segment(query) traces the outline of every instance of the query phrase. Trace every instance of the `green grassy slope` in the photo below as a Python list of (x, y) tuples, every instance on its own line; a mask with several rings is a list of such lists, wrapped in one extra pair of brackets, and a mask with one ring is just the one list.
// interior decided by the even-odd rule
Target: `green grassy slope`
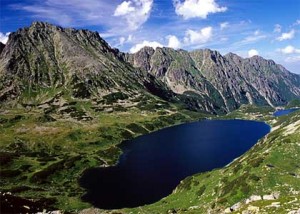
[[(125, 209), (121, 212), (130, 213), (221, 213), (229, 210), (228, 208), (238, 203), (236, 213), (241, 213), (246, 210), (253, 210), (249, 213), (286, 213), (289, 211), (299, 209), (300, 205), (300, 144), (300, 112), (296, 112), (288, 116), (285, 116), (275, 119), (266, 113), (270, 110), (253, 107), (244, 107), (224, 118), (248, 118), (261, 120), (267, 122), (273, 126), (272, 131), (264, 138), (244, 155), (237, 159), (227, 166), (221, 169), (217, 169), (212, 171), (191, 176), (182, 181), (172, 194), (156, 203), (132, 209)], [(244, 201), (254, 195), (262, 196), (273, 195), (280, 196), (271, 200), (260, 200), (247, 203)]]
[[(12, 109), (3, 107), (0, 112), (0, 130), (1, 192), (10, 192), (14, 195), (43, 201), (46, 207), (50, 209), (58, 209), (70, 212), (77, 212), (91, 205), (81, 202), (80, 197), (85, 191), (78, 185), (77, 180), (86, 168), (111, 165), (115, 163), (121, 152), (116, 145), (127, 139), (175, 124), (191, 121), (210, 116), (180, 109), (176, 106), (167, 104), (159, 100), (151, 99), (146, 102), (138, 102), (136, 106), (129, 108), (125, 111), (116, 107), (116, 103), (108, 108), (99, 111), (91, 101), (81, 101), (62, 105), (68, 107), (61, 114), (61, 108), (49, 113), (39, 107), (25, 108), (21, 107)], [(224, 168), (191, 176), (183, 180), (171, 195), (153, 204), (131, 209), (125, 209), (113, 211), (100, 210), (92, 208), (83, 211), (83, 213), (99, 212), (138, 213), (208, 213), (219, 213), (240, 202), (239, 208), (236, 212), (250, 209), (259, 210), (263, 213), (285, 213), (300, 206), (299, 202), (300, 196), (300, 112), (278, 118), (272, 116), (274, 109), (267, 107), (242, 106), (241, 108), (225, 116), (214, 118), (223, 119), (239, 118), (264, 121), (273, 126), (272, 131), (248, 152)], [(262, 200), (245, 203), (246, 199), (254, 195), (263, 196), (278, 193), (280, 197), (273, 200)], [(157, 105), (156, 110), (152, 110), (151, 105)], [(85, 117), (93, 119), (82, 119), (82, 111)]]
[(179, 108), (154, 97), (141, 97), (135, 100), (126, 99), (112, 94), (99, 101), (70, 100), (66, 97), (61, 97), (56, 101), (52, 100), (43, 105), (16, 107), (12, 108), (3, 106), (0, 110), (0, 175), (0, 192), (10, 192), (14, 195), (45, 202), (45, 207), (49, 209), (57, 209), (74, 212), (91, 206), (87, 203), (83, 203), (80, 198), (84, 191), (79, 185), (77, 180), (86, 168), (112, 165), (117, 161), (121, 151), (116, 145), (127, 139), (154, 131), (161, 128), (198, 119), (205, 116), (204, 114), (190, 112)]

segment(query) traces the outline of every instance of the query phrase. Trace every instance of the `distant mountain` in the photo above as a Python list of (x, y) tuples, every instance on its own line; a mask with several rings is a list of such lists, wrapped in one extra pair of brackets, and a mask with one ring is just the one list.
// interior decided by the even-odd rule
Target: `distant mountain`
[(182, 50), (176, 50), (169, 48), (160, 48), (154, 49), (147, 47), (134, 54), (129, 54), (125, 57), (132, 65), (152, 74), (158, 79), (165, 83), (173, 92), (180, 94), (191, 95), (197, 96), (201, 99), (212, 99), (215, 105), (223, 107), (227, 112), (237, 108), (242, 104), (246, 104), (269, 105), (274, 106), (286, 104), (290, 100), (300, 96), (300, 76), (289, 72), (282, 65), (277, 65), (274, 61), (264, 59), (258, 56), (244, 59), (234, 54), (230, 53), (224, 56), (217, 52), (207, 49), (189, 52)]
[(266, 60), (257, 56), (248, 59), (244, 59), (232, 53), (222, 56), (219, 52), (206, 49), (189, 52), (182, 50), (176, 50), (168, 48), (160, 48), (154, 49), (146, 47), (134, 54), (123, 53), (116, 49), (111, 48), (96, 32), (64, 28), (41, 22), (34, 22), (30, 27), (20, 29), (16, 32), (11, 34), (6, 45), (0, 44), (0, 102), (42, 103), (45, 97), (50, 98), (59, 94), (68, 94), (71, 99), (97, 99), (112, 93), (121, 92), (127, 96), (132, 97), (144, 94), (149, 97), (154, 96), (160, 99), (181, 104), (187, 108), (195, 110), (200, 110), (213, 113), (223, 113), (231, 111), (243, 104), (271, 105), (275, 106), (285, 104), (292, 99), (300, 97), (300, 76), (291, 73), (281, 66), (276, 64), (271, 60)]

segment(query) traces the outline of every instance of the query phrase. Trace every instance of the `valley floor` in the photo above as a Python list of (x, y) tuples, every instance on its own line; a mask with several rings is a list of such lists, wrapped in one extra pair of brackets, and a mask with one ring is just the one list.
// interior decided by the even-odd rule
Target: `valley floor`
[[(95, 213), (209, 213), (224, 213), (232, 211), (238, 213), (292, 213), (300, 208), (300, 113), (296, 112), (290, 115), (277, 118), (272, 117), (273, 109), (244, 106), (232, 113), (223, 117), (215, 117), (221, 119), (239, 118), (264, 121), (272, 126), (272, 131), (248, 152), (224, 168), (191, 176), (182, 181), (172, 194), (156, 203), (136, 208), (108, 211), (91, 208), (89, 204), (82, 202), (79, 197), (85, 192), (79, 185), (77, 180), (85, 169), (92, 167), (112, 165), (116, 162), (121, 152), (116, 145), (125, 140), (169, 126), (213, 116), (180, 109), (176, 106), (159, 103), (157, 110), (131, 108), (126, 111), (122, 110), (110, 112), (99, 112), (91, 111), (91, 105), (87, 103), (73, 104), (76, 110), (80, 106), (87, 114), (79, 120), (69, 115), (73, 112), (53, 113), (45, 114), (45, 111), (37, 108), (29, 108), (1, 109), (0, 118), (1, 195), (1, 206), (5, 205), (4, 198), (15, 197), (34, 199), (35, 204), (30, 208), (37, 212), (43, 208), (50, 210), (58, 209), (68, 212)], [(27, 207), (21, 207), (26, 211)]]
[[(93, 167), (114, 165), (122, 151), (116, 145), (125, 140), (169, 126), (203, 118), (204, 114), (196, 113), (183, 110), (178, 111), (178, 107), (161, 101), (153, 100), (153, 104), (148, 100), (144, 106), (120, 109), (115, 106), (98, 110), (95, 104), (89, 102), (75, 103), (67, 103), (48, 106), (6, 108), (0, 109), (0, 144), (1, 178), (0, 182), (1, 200), (1, 207), (6, 207), (4, 197), (12, 201), (19, 201), (18, 197), (34, 199), (37, 203), (30, 207), (36, 206), (35, 211), (41, 211), (43, 207), (49, 210), (57, 209), (74, 212), (91, 206), (87, 203), (82, 202), (80, 198), (85, 191), (78, 185), (78, 179), (84, 170)], [(152, 105), (156, 105), (156, 110), (149, 110), (154, 109)], [(20, 211), (24, 210), (21, 205)]]

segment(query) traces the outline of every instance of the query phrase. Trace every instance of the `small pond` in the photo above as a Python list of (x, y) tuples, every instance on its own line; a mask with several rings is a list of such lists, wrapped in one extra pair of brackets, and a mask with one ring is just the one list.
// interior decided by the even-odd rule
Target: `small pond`
[(277, 117), (282, 116), (289, 114), (298, 110), (300, 110), (300, 108), (292, 108), (290, 109), (284, 109), (278, 110), (274, 112), (273, 116)]

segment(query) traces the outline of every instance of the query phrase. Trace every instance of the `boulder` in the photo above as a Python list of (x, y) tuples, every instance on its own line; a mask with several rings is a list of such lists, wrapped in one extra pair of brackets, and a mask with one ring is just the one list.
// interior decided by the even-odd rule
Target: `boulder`
[(274, 202), (270, 205), (266, 206), (268, 208), (274, 207), (275, 208), (279, 208), (280, 206), (280, 202)]
[(236, 211), (243, 205), (241, 204), (243, 203), (239, 202), (230, 207), (230, 210), (232, 211)]
[(273, 195), (274, 199), (278, 199), (280, 196), (280, 192), (275, 192), (271, 194)]
[(230, 207), (228, 208), (226, 208), (224, 212), (225, 213), (231, 213), (232, 212)]
[(270, 195), (265, 195), (263, 196), (263, 200), (274, 200), (274, 196), (272, 194)]
[(300, 214), (300, 208), (297, 210), (293, 210), (287, 213), (290, 214)]
[(246, 199), (245, 203), (248, 204), (254, 201), (257, 201), (262, 200), (262, 197), (258, 195), (253, 195), (251, 196), (249, 197), (251, 198)]

